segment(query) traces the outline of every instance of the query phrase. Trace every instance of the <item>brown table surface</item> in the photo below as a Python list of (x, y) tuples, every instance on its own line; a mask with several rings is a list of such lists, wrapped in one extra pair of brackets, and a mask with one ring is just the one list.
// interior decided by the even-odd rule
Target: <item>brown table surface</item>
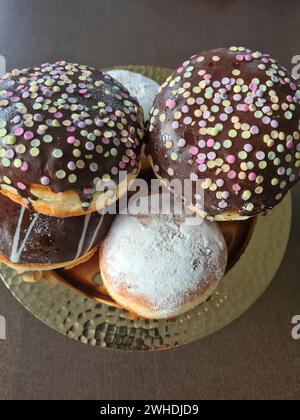
[[(300, 185), (294, 189), (294, 221), (289, 246), (283, 263), (271, 286), (264, 295), (244, 316), (221, 332), (192, 345), (166, 352), (154, 353), (132, 353), (101, 350), (79, 344), (53, 331), (34, 318), (14, 299), (4, 285), (0, 283), (0, 313), (7, 318), (7, 341), (0, 341), (0, 399), (153, 399), (286, 398), (300, 398), (299, 376), (300, 372), (300, 342), (291, 339), (291, 320), (293, 315), (300, 314), (299, 262), (300, 258)], [(300, 54), (299, 31), (300, 1), (296, 0), (238, 0), (87, 0), (0, 0), (0, 55), (6, 56), (8, 68), (23, 67), (63, 58), (101, 68), (121, 64), (144, 64), (174, 67), (185, 58), (203, 49), (240, 44), (269, 52), (290, 68), (292, 55)]]

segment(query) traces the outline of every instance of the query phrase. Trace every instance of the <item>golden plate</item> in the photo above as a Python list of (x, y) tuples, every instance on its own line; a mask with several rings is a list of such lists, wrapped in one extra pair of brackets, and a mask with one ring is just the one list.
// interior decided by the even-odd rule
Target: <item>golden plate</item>
[[(231, 323), (246, 311), (260, 297), (271, 282), (280, 265), (287, 246), (291, 224), (292, 212), (291, 193), (279, 205), (265, 216), (258, 216), (253, 234), (249, 236), (249, 243), (239, 260), (225, 276), (218, 289), (209, 301), (189, 312), (174, 319), (153, 321), (135, 317), (115, 304), (105, 293), (101, 286), (101, 280), (95, 269), (95, 259), (75, 272), (82, 278), (84, 271), (95, 274), (85, 284), (77, 280), (74, 273), (62, 271), (48, 273), (47, 279), (33, 284), (24, 283), (22, 279), (15, 271), (0, 263), (0, 275), (5, 284), (24, 307), (48, 326), (69, 337), (94, 346), (130, 350), (161, 350), (193, 342), (209, 335)], [(122, 67), (140, 72), (161, 83), (169, 75), (169, 70), (147, 67), (130, 67)]]

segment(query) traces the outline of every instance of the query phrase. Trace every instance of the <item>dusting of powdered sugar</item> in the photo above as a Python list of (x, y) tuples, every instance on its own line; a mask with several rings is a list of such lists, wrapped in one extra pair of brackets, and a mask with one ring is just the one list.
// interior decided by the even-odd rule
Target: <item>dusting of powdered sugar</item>
[(105, 262), (106, 275), (113, 290), (117, 292), (124, 287), (131, 295), (145, 298), (155, 310), (171, 311), (185, 301), (187, 296), (206, 285), (208, 278), (220, 280), (224, 274), (226, 266), (226, 247), (224, 238), (216, 223), (205, 220), (200, 225), (192, 226), (184, 223), (183, 217), (168, 215), (150, 215), (144, 216), (118, 215), (103, 245), (102, 252), (102, 257)]
[(149, 78), (137, 73), (131, 71), (114, 69), (107, 72), (109, 75), (122, 84), (129, 91), (130, 95), (136, 98), (140, 105), (143, 109), (144, 113), (145, 121), (149, 120), (150, 113), (154, 100), (159, 88), (159, 84)]

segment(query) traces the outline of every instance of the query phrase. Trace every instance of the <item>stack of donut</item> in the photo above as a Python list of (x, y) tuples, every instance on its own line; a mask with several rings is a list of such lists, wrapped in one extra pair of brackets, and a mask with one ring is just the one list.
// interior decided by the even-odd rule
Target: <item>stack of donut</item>
[[(63, 267), (69, 267), (82, 263), (92, 256), (105, 236), (113, 219), (113, 215), (107, 214), (102, 207), (107, 202), (103, 199), (107, 192), (104, 186), (113, 180), (117, 186), (114, 196), (115, 201), (126, 192), (128, 183), (138, 176), (144, 149), (144, 123), (142, 110), (137, 102), (122, 85), (108, 75), (85, 66), (58, 62), (53, 65), (47, 64), (35, 68), (13, 71), (0, 80), (0, 180), (1, 184), (0, 207), (0, 260), (20, 272), (31, 270), (47, 270)], [(126, 171), (127, 176), (119, 184), (119, 171)]]
[[(123, 307), (145, 318), (163, 318), (176, 316), (207, 300), (223, 278), (228, 260), (228, 249), (218, 222), (244, 220), (266, 212), (278, 204), (300, 178), (300, 91), (286, 69), (268, 55), (242, 48), (233, 47), (208, 51), (193, 56), (177, 69), (160, 88), (150, 111), (156, 83), (132, 72), (116, 71), (110, 75), (87, 67), (63, 62), (9, 73), (0, 82), (0, 261), (20, 270), (39, 270), (73, 266), (89, 259), (100, 245), (100, 269), (104, 284), (112, 298)], [(115, 202), (126, 193), (128, 186), (140, 173), (145, 146), (143, 108), (145, 116), (149, 113), (147, 156), (154, 173), (164, 187), (174, 180), (200, 182), (204, 193), (204, 201), (195, 193), (185, 204), (187, 209), (202, 217), (200, 224), (188, 225), (185, 215), (167, 214), (119, 215), (115, 218), (103, 211), (108, 202)], [(117, 185), (112, 198), (108, 193), (111, 180)], [(119, 171), (127, 172), (125, 178), (120, 182)]]
[(104, 284), (113, 298), (122, 306), (147, 318), (162, 318), (175, 316), (205, 301), (213, 292), (224, 275), (227, 258), (227, 248), (216, 221), (237, 221), (250, 218), (271, 209), (279, 203), (300, 178), (300, 91), (292, 77), (287, 71), (268, 55), (242, 48), (234, 47), (202, 52), (185, 61), (166, 81), (159, 90), (150, 113), (147, 154), (154, 172), (164, 186), (175, 180), (200, 181), (204, 192), (204, 200), (196, 194), (186, 203), (187, 207), (206, 219), (196, 227), (187, 226), (181, 219), (174, 217), (155, 216), (151, 218), (142, 216), (126, 218), (118, 216), (101, 248), (100, 257), (100, 266)]

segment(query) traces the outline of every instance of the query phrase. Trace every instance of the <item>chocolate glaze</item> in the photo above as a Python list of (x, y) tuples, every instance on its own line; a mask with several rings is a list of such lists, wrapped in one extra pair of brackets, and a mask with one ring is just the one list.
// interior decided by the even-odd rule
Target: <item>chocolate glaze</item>
[(137, 172), (137, 161), (141, 152), (143, 133), (143, 118), (142, 111), (136, 100), (130, 97), (126, 89), (108, 75), (86, 66), (60, 62), (53, 64), (46, 64), (31, 69), (15, 70), (0, 79), (0, 170), (1, 182), (15, 187), (22, 196), (27, 195), (30, 184), (39, 184), (50, 187), (53, 192), (77, 191), (82, 201), (89, 202), (99, 180), (110, 179), (117, 183), (119, 170), (123, 170), (133, 174)]
[[(204, 210), (211, 216), (234, 211), (243, 216), (253, 216), (273, 207), (280, 202), (291, 187), (298, 181), (300, 173), (300, 137), (299, 130), (300, 108), (300, 94), (295, 82), (285, 69), (267, 55), (241, 48), (210, 50), (192, 57), (176, 70), (162, 87), (160, 93), (156, 98), (151, 114), (148, 152), (152, 157), (156, 174), (170, 181), (175, 178), (183, 179), (205, 179), (205, 197)], [(193, 204), (197, 204), (196, 198)]]
[[(13, 244), (22, 208), (24, 212), (25, 210), (21, 226), (20, 235), (18, 242), (18, 249), (21, 246), (33, 218), (36, 217), (35, 223), (19, 259), (18, 264), (55, 264), (73, 261), (73, 260), (85, 255), (89, 251), (100, 243), (106, 235), (115, 216), (106, 214), (103, 219), (97, 234), (95, 235), (96, 231), (101, 219), (101, 215), (96, 212), (91, 215), (66, 218), (59, 218), (51, 217), (36, 213), (28, 209), (23, 208), (0, 193), (0, 252), (6, 259), (11, 260)], [(84, 236), (84, 230), (85, 220), (87, 224), (86, 234)], [(79, 246), (82, 238), (82, 248)]]

